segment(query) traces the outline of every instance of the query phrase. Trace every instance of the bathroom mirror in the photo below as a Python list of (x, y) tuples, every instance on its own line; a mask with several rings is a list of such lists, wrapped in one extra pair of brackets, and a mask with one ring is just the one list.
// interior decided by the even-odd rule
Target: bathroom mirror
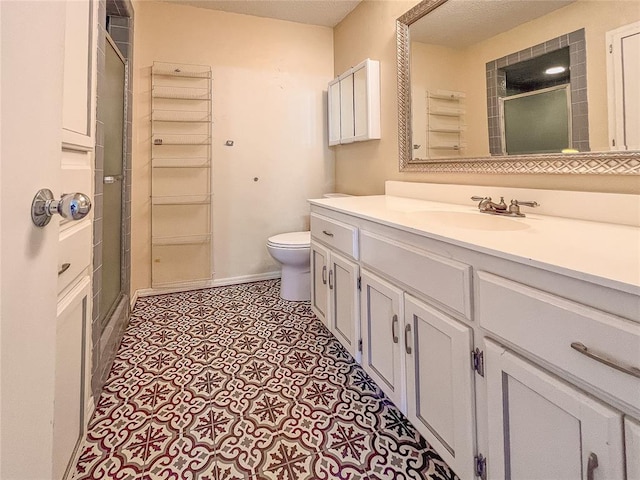
[[(640, 145), (617, 145), (611, 113), (617, 108), (613, 90), (614, 61), (608, 57), (609, 34), (640, 20), (640, 9), (636, 1), (538, 0), (423, 0), (397, 20), (397, 48), (400, 170), (499, 173), (555, 173), (640, 174)], [(547, 69), (563, 65), (566, 70), (555, 74), (544, 74)], [(556, 133), (560, 137), (541, 146), (539, 139), (547, 138)], [(549, 125), (552, 119), (559, 125), (547, 131), (538, 129)], [(519, 129), (518, 143), (509, 135)], [(554, 112), (545, 121), (542, 117), (548, 111)], [(523, 117), (520, 123), (509, 119)], [(512, 84), (515, 78), (521, 85)]]

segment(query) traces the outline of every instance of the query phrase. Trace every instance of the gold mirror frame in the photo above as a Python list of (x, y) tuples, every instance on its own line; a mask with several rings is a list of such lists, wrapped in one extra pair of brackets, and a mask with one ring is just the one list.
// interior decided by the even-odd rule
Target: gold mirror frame
[(635, 151), (592, 152), (566, 155), (560, 154), (519, 155), (435, 160), (431, 161), (421, 160), (412, 160), (410, 84), (410, 49), (409, 26), (448, 0), (424, 0), (396, 20), (397, 54), (398, 116), (399, 168), (401, 172), (437, 172), (460, 173), (515, 174), (593, 174), (640, 175), (640, 152)]

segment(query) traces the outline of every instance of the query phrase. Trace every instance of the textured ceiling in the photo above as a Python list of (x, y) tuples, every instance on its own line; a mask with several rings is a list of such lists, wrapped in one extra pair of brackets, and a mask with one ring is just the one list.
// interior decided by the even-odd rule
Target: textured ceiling
[(350, 12), (359, 4), (361, 0), (163, 0), (168, 2), (178, 4), (250, 15), (284, 20), (308, 24), (334, 27)]
[(410, 26), (411, 41), (441, 45), (457, 48), (463, 48), (513, 28), (518, 25), (532, 20), (571, 3), (576, 0), (451, 0), (434, 10)]

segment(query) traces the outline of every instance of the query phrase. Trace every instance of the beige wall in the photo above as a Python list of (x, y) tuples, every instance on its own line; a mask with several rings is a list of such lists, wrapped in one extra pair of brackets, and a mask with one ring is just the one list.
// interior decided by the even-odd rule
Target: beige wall
[[(158, 2), (144, 1), (135, 3), (134, 91), (132, 225), (132, 291), (151, 286), (150, 205), (150, 66), (156, 61), (212, 65), (213, 79), (213, 124), (214, 258), (215, 280), (263, 273), (278, 270), (265, 247), (267, 238), (275, 233), (308, 229), (308, 198), (320, 196), (334, 187), (334, 153), (326, 146), (326, 85), (333, 77), (333, 38), (331, 28), (313, 26)], [(236, 143), (232, 148), (223, 146), (228, 138)]]
[[(487, 185), (628, 193), (640, 193), (640, 181), (639, 177), (576, 175), (502, 175), (476, 174), (404, 173), (399, 172), (398, 165), (396, 52), (395, 20), (418, 1), (375, 0), (365, 0), (334, 29), (335, 61), (335, 72), (341, 72), (367, 57), (381, 61), (381, 94), (382, 140), (335, 146), (336, 190), (356, 194), (376, 194), (384, 192), (384, 181), (388, 180)], [(590, 104), (590, 121), (606, 121), (599, 106), (594, 103), (593, 110)], [(599, 80), (589, 72), (587, 82), (589, 87)], [(530, 45), (509, 45), (509, 51), (517, 51)], [(568, 25), (565, 33), (577, 29)], [(600, 18), (596, 16), (592, 21), (597, 23)], [(625, 2), (632, 6), (638, 2)], [(480, 84), (485, 87), (484, 76)], [(594, 2), (602, 5), (610, 2)], [(591, 48), (592, 40), (587, 48)], [(604, 49), (604, 37), (602, 43)]]

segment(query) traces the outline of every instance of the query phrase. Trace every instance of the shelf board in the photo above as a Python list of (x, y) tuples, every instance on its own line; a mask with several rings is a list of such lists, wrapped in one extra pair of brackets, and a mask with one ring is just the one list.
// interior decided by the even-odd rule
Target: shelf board
[(151, 196), (152, 205), (158, 206), (163, 205), (211, 205), (211, 194), (201, 194), (199, 195), (180, 195), (158, 196)]
[(438, 150), (463, 150), (461, 149), (465, 148), (458, 145), (433, 145), (428, 147), (429, 149)]
[(461, 128), (431, 128), (430, 127), (429, 132), (440, 133), (460, 133), (464, 130)]
[(197, 100), (202, 101), (211, 101), (211, 96), (208, 88), (179, 87), (173, 86), (161, 86), (155, 85), (152, 90), (152, 98), (157, 99), (161, 98), (164, 99)]
[(211, 67), (208, 65), (186, 64), (182, 64), (166, 62), (159, 62), (155, 61), (152, 66), (152, 74), (155, 75), (172, 77), (195, 78), (199, 79), (204, 78), (211, 78)]
[(430, 115), (444, 116), (455, 117), (459, 117), (461, 116), (465, 113), (459, 110), (449, 109), (433, 109), (428, 111), (429, 116)]
[(168, 246), (191, 245), (197, 244), (210, 243), (211, 239), (211, 234), (200, 234), (196, 235), (173, 236), (161, 237), (152, 237), (152, 245), (157, 246)]
[(152, 158), (152, 168), (211, 168), (211, 161), (206, 157), (194, 157), (188, 158), (181, 157), (183, 158)]
[(154, 134), (152, 138), (152, 146), (179, 145), (197, 145), (204, 146), (211, 145), (211, 137), (207, 134)]
[(161, 122), (197, 123), (207, 123), (211, 122), (211, 114), (207, 111), (192, 111), (170, 110), (152, 110), (152, 121)]

